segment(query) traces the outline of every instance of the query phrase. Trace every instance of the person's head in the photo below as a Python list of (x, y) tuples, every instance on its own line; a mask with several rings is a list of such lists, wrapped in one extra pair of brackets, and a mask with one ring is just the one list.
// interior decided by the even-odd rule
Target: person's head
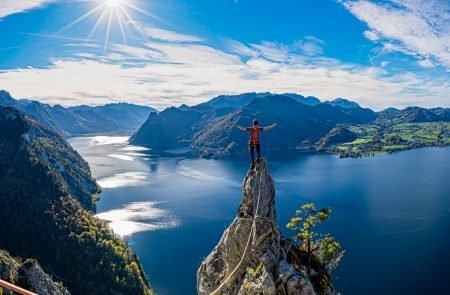
[(258, 120), (254, 119), (253, 122), (253, 126), (258, 126)]

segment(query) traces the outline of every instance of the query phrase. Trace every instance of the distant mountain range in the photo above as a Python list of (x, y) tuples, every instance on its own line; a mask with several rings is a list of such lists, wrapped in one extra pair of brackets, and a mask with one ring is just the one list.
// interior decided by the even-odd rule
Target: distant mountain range
[(376, 112), (367, 108), (363, 108), (354, 102), (341, 98), (331, 101), (322, 102), (314, 97), (306, 97), (296, 94), (247, 93), (238, 95), (221, 95), (207, 102), (190, 107), (185, 104), (177, 108), (171, 107), (159, 113), (153, 113), (138, 131), (129, 139), (132, 144), (147, 146), (156, 151), (162, 151), (175, 148), (190, 147), (197, 154), (204, 157), (218, 158), (234, 156), (247, 152), (247, 145), (248, 135), (235, 127), (239, 125), (250, 126), (253, 118), (258, 118), (261, 125), (269, 125), (276, 122), (278, 125), (275, 130), (262, 133), (265, 151), (322, 149), (327, 142), (333, 142), (339, 138), (352, 138), (356, 135), (350, 134), (348, 130), (333, 130), (336, 126), (356, 124), (386, 124), (418, 122), (429, 122), (450, 121), (448, 109), (441, 108), (427, 109), (416, 107), (411, 107), (401, 110), (391, 108), (380, 112)]
[(355, 102), (342, 98), (322, 102), (318, 98), (291, 93), (279, 94), (265, 93), (247, 93), (236, 95), (221, 95), (201, 104), (190, 106), (184, 104), (178, 107), (170, 107), (159, 113), (153, 108), (124, 103), (109, 104), (95, 107), (86, 105), (66, 108), (59, 105), (52, 106), (35, 101), (13, 99), (7, 91), (0, 91), (0, 105), (12, 106), (33, 116), (48, 127), (67, 137), (72, 136), (104, 134), (124, 135), (133, 134), (129, 141), (133, 144), (149, 147), (158, 152), (176, 148), (189, 147), (199, 156), (217, 158), (236, 156), (247, 152), (247, 135), (237, 129), (236, 125), (249, 126), (254, 118), (258, 118), (262, 126), (278, 123), (277, 130), (262, 133), (265, 151), (296, 150), (326, 150), (330, 143), (357, 136), (342, 128), (346, 125), (363, 124), (375, 124), (379, 126), (390, 126), (403, 123), (438, 122), (450, 122), (450, 108), (436, 108), (428, 109), (417, 107), (408, 107), (404, 109), (389, 108), (379, 112), (361, 106)]
[[(138, 259), (129, 246), (109, 229), (108, 225), (94, 217), (95, 203), (99, 197), (100, 189), (92, 176), (88, 165), (60, 134), (45, 126), (34, 118), (12, 107), (0, 106), (0, 185), (1, 189), (0, 204), (0, 214), (2, 222), (0, 229), (0, 249), (6, 249), (13, 257), (36, 258), (44, 270), (48, 270), (63, 282), (71, 294), (153, 294), (144, 271)], [(42, 280), (41, 284), (53, 285), (42, 275), (32, 280)], [(44, 292), (38, 290), (40, 294), (61, 294), (55, 291)], [(4, 260), (0, 258), (0, 277), (4, 277), (1, 264)], [(23, 287), (29, 287), (26, 283), (18, 281)], [(6, 269), (13, 269), (11, 265), (7, 265)], [(14, 263), (10, 258), (8, 264)]]
[(389, 108), (378, 113), (378, 121), (387, 120), (393, 123), (406, 123), (429, 122), (437, 122), (442, 121), (446, 122), (450, 121), (450, 108), (436, 108), (428, 109), (417, 107), (407, 107), (406, 109), (400, 110), (393, 108)]
[(67, 137), (72, 136), (103, 134), (131, 134), (137, 130), (147, 119), (150, 113), (158, 111), (150, 107), (141, 106), (125, 103), (119, 103), (109, 104), (102, 106), (81, 106), (65, 108), (60, 105), (53, 106), (35, 101), (26, 99), (18, 100), (12, 98), (10, 94), (4, 90), (0, 90), (0, 105), (11, 106), (33, 116), (48, 127), (58, 132)]
[[(194, 106), (195, 109), (202, 109), (210, 107), (215, 109), (232, 108), (236, 109), (237, 108), (243, 107), (248, 104), (255, 99), (258, 98), (274, 95), (269, 92), (259, 93), (252, 93), (245, 93), (237, 95), (221, 95), (214, 98), (207, 102)], [(286, 93), (280, 95), (289, 97), (295, 100), (304, 104), (313, 106), (322, 103), (319, 99), (311, 96), (305, 97), (298, 94)], [(186, 109), (185, 104), (183, 109)]]

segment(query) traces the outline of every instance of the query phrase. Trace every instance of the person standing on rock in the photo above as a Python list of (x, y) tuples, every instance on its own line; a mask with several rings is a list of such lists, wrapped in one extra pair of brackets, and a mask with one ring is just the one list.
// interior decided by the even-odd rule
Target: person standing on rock
[(255, 163), (254, 156), (254, 151), (256, 147), (257, 155), (257, 161), (261, 160), (260, 159), (260, 149), (259, 132), (269, 130), (273, 128), (277, 125), (276, 123), (270, 126), (264, 127), (259, 127), (257, 119), (253, 120), (253, 126), (251, 127), (244, 127), (237, 125), (236, 127), (240, 129), (241, 130), (250, 132), (249, 147), (251, 158), (251, 167), (253, 168)]

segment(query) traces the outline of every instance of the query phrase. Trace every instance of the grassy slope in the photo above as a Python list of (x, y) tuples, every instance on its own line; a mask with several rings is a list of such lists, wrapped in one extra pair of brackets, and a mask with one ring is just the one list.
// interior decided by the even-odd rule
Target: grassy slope
[(429, 122), (425, 123), (409, 123), (395, 124), (390, 126), (386, 126), (374, 124), (364, 125), (349, 125), (345, 127), (357, 134), (358, 138), (351, 142), (343, 143), (336, 147), (335, 152), (340, 153), (354, 153), (357, 155), (370, 155), (385, 152), (390, 152), (429, 146), (441, 146), (450, 145), (450, 122)]

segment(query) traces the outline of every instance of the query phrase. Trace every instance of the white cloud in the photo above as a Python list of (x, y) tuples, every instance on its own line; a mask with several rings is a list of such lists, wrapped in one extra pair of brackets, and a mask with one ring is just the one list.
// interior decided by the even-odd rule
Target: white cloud
[(229, 38), (225, 40), (225, 48), (229, 51), (233, 52), (238, 55), (242, 57), (255, 57), (259, 55), (258, 51), (253, 49), (246, 45), (238, 41)]
[(380, 38), (377, 33), (373, 31), (367, 30), (368, 31), (364, 31), (364, 33), (363, 33), (366, 38), (372, 41), (376, 41), (380, 40)]
[(425, 58), (425, 59), (420, 60), (419, 59), (418, 64), (421, 66), (425, 68), (430, 68), (435, 66), (435, 63), (430, 60), (429, 58)]
[(69, 58), (57, 58), (51, 61), (51, 65), (44, 68), (31, 67), (5, 70), (0, 71), (0, 89), (7, 89), (16, 97), (23, 97), (36, 99), (53, 104), (73, 105), (78, 104), (102, 104), (114, 101), (125, 101), (153, 106), (160, 109), (173, 105), (200, 103), (216, 95), (258, 91), (279, 93), (292, 92), (316, 96), (326, 100), (344, 96), (355, 100), (365, 106), (379, 109), (389, 106), (421, 105), (426, 106), (449, 106), (450, 81), (431, 79), (406, 72), (396, 75), (388, 75), (387, 71), (381, 67), (366, 67), (354, 64), (344, 63), (338, 60), (319, 55), (321, 50), (314, 49), (309, 52), (305, 48), (304, 43), (313, 43), (317, 46), (325, 46), (323, 41), (306, 38), (299, 42), (289, 45), (273, 42), (264, 42), (246, 45), (234, 40), (228, 40), (224, 50), (197, 41), (194, 37), (191, 42), (180, 43), (178, 39), (171, 42), (167, 40), (161, 41), (154, 39), (135, 46), (118, 44), (110, 46), (110, 52), (105, 56), (94, 55), (96, 48), (83, 47)]
[(390, 0), (376, 3), (368, 0), (342, 0), (343, 5), (359, 19), (367, 24), (370, 30), (364, 32), (365, 37), (373, 41), (379, 41), (385, 44), (385, 48), (389, 50), (393, 50), (418, 57), (420, 64), (424, 64), (424, 59), (428, 60), (427, 65), (431, 65), (433, 61), (449, 69), (450, 67), (450, 2), (443, 0)]
[(310, 56), (319, 55), (323, 54), (323, 48), (318, 44), (314, 42), (304, 42), (301, 44), (301, 48), (304, 54)]
[(144, 30), (143, 30), (148, 37), (159, 40), (171, 42), (181, 42), (179, 43), (188, 42), (202, 42), (203, 40), (197, 37), (190, 35), (182, 34), (175, 32), (167, 30), (165, 30), (157, 28), (144, 28)]
[(384, 68), (385, 67), (390, 64), (390, 61), (381, 61), (380, 66)]
[(288, 60), (289, 56), (289, 47), (283, 44), (282, 44), (275, 42), (264, 41), (260, 44), (251, 44), (251, 47), (255, 50), (263, 57), (271, 61), (278, 62), (284, 62)]
[(195, 65), (196, 64), (225, 65), (240, 63), (240, 60), (238, 56), (221, 51), (210, 46), (197, 44), (172, 44), (153, 42), (149, 42), (145, 44), (149, 50), (155, 50), (162, 53), (163, 57), (162, 61), (170, 63), (187, 64)]
[(304, 39), (318, 43), (324, 45), (325, 43), (325, 41), (321, 39), (314, 36), (305, 36)]
[(32, 9), (37, 8), (54, 1), (55, 0), (1, 0), (0, 5), (0, 19), (13, 14), (27, 11)]
[(234, 41), (228, 41), (229, 47), (241, 56), (253, 57), (254, 58), (259, 56), (274, 62), (285, 62), (292, 61), (292, 57), (299, 57), (299, 53), (306, 56), (315, 56), (324, 54), (322, 46), (326, 43), (322, 40), (312, 36), (307, 36), (302, 40), (297, 40), (292, 44), (288, 45), (277, 42), (264, 41), (259, 44), (250, 44), (249, 47), (238, 42)]

